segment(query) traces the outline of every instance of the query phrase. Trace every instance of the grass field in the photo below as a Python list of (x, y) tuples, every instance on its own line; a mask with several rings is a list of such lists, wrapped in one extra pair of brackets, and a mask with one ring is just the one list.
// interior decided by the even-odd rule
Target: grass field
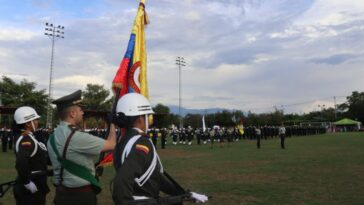
[[(170, 142), (165, 150), (158, 150), (165, 168), (178, 182), (188, 189), (214, 196), (207, 204), (216, 205), (327, 205), (364, 205), (364, 133), (336, 133), (323, 135), (287, 138), (285, 150), (280, 149), (279, 139), (262, 140), (261, 149), (256, 148), (255, 141), (245, 140), (230, 144), (230, 146), (219, 147), (217, 143), (212, 150), (208, 145), (196, 145), (188, 146), (182, 145), (172, 146)], [(0, 182), (5, 182), (15, 178), (14, 157), (11, 153), (0, 153)], [(109, 189), (109, 183), (115, 173), (111, 167), (106, 170), (102, 179), (103, 191), (98, 197), (99, 205), (113, 205)], [(0, 198), (0, 205), (6, 205), (15, 204), (10, 190), (4, 198)], [(47, 199), (48, 204), (51, 204), (54, 192), (53, 188)]]

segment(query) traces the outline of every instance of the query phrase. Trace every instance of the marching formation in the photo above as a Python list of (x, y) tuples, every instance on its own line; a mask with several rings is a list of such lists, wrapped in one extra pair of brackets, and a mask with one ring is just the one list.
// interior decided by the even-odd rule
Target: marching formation
[(246, 127), (242, 130), (237, 127), (224, 128), (216, 125), (211, 128), (205, 128), (205, 132), (203, 128), (193, 128), (190, 126), (178, 129), (177, 127), (169, 128), (152, 128), (148, 131), (149, 135), (156, 147), (160, 138), (160, 145), (163, 150), (166, 146), (167, 141), (171, 141), (173, 145), (192, 145), (194, 141), (197, 145), (203, 145), (210, 144), (212, 148), (215, 142), (222, 146), (226, 143), (237, 142), (241, 140), (257, 140), (257, 148), (260, 148), (260, 144), (262, 139), (266, 140), (280, 138), (281, 142), (281, 149), (285, 148), (284, 142), (286, 137), (311, 135), (322, 134), (326, 132), (326, 128), (319, 126), (315, 127), (311, 126), (307, 127), (297, 126), (250, 126)]
[[(197, 202), (207, 202), (209, 197), (203, 194), (188, 191), (176, 182), (165, 170), (156, 150), (160, 143), (161, 149), (165, 149), (168, 141), (171, 146), (189, 146), (195, 143), (202, 146), (209, 144), (212, 149), (215, 143), (222, 147), (227, 144), (244, 140), (255, 140), (259, 150), (262, 141), (280, 137), (280, 148), (285, 149), (285, 137), (310, 135), (326, 133), (326, 129), (322, 127), (278, 126), (249, 126), (242, 129), (238, 127), (221, 127), (217, 125), (210, 128), (193, 128), (189, 126), (179, 129), (174, 126), (170, 128), (154, 128), (151, 117), (154, 113), (149, 102), (143, 95), (135, 93), (126, 94), (118, 100), (115, 113), (107, 116), (107, 122), (110, 126), (110, 130), (100, 129), (92, 129), (85, 132), (80, 130), (76, 127), (83, 119), (81, 91), (79, 90), (71, 94), (53, 101), (56, 106), (60, 120), (59, 124), (51, 133), (46, 129), (38, 129), (38, 121), (40, 117), (32, 107), (24, 106), (17, 109), (14, 114), (14, 130), (2, 129), (0, 133), (1, 138), (14, 138), (14, 143), (16, 158), (16, 168), (18, 176), (14, 182), (6, 184), (14, 186), (14, 196), (18, 205), (27, 204), (36, 204), (42, 205), (46, 203), (46, 196), (50, 189), (47, 184), (47, 176), (53, 176), (53, 184), (56, 188), (54, 204), (83, 204), (88, 205), (97, 204), (97, 194), (102, 190), (99, 185), (97, 168), (101, 165), (93, 159), (106, 151), (113, 151), (113, 162), (116, 173), (113, 181), (112, 198), (116, 205), (131, 204), (181, 204), (188, 199)], [(9, 140), (3, 144), (3, 153), (9, 147)], [(167, 196), (161, 197), (159, 192), (164, 192)], [(48, 164), (52, 166), (52, 170), (47, 169)]]

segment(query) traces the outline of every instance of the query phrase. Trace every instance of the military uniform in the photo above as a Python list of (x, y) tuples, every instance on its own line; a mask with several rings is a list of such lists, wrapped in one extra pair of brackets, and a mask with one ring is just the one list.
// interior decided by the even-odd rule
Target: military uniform
[(173, 128), (172, 133), (173, 144), (175, 145), (179, 142), (176, 141), (178, 141), (178, 137), (179, 133), (177, 132), (179, 132), (177, 128)]
[(157, 142), (158, 140), (159, 130), (155, 128), (153, 129), (152, 130), (152, 134), (153, 132), (152, 137), (152, 141), (155, 147), (157, 147)]
[(131, 129), (127, 129), (125, 136), (121, 138), (115, 149), (114, 156), (114, 164), (116, 171), (116, 176), (113, 185), (113, 199), (116, 205), (121, 205), (128, 204), (128, 202), (143, 198), (158, 199), (160, 190), (170, 195), (179, 195), (186, 194), (168, 180), (164, 174), (163, 168), (155, 148), (149, 138), (140, 130), (136, 128)]
[(8, 142), (7, 130), (4, 128), (2, 128), (0, 137), (1, 137), (2, 148), (2, 152), (7, 152)]
[[(87, 171), (87, 174), (90, 174), (94, 181), (95, 174), (94, 159), (100, 154), (105, 142), (105, 140), (87, 133), (78, 131), (67, 122), (61, 121), (59, 125), (55, 128), (53, 137), (52, 135), (48, 143), (49, 155), (54, 171), (54, 183), (57, 187), (54, 202), (55, 205), (73, 204), (82, 205), (96, 205), (97, 201), (96, 197), (95, 186), (91, 185), (92, 183), (81, 176), (77, 176), (69, 172), (59, 161), (58, 156), (73, 162)], [(52, 102), (57, 105), (57, 109), (60, 110), (75, 105), (79, 105), (81, 97), (81, 92), (80, 90)], [(54, 143), (52, 144), (52, 139)]]
[(279, 134), (281, 142), (281, 148), (284, 149), (285, 149), (285, 143), (284, 145), (286, 134), (286, 130), (284, 126), (280, 126), (282, 127), (279, 127)]
[(166, 128), (162, 128), (161, 131), (161, 148), (164, 149), (165, 149), (165, 144), (166, 146), (167, 140), (168, 130)]
[(195, 132), (197, 140), (197, 144), (200, 145), (201, 143), (202, 134), (202, 130), (200, 129), (196, 129)]
[(14, 134), (13, 131), (10, 129), (7, 130), (8, 134), (8, 147), (10, 151), (11, 149), (12, 151), (13, 147)]
[(261, 130), (259, 127), (255, 129), (256, 138), (257, 142), (257, 148), (260, 149), (261, 143), (260, 145), (261, 139)]
[[(46, 201), (46, 195), (49, 191), (49, 187), (47, 185), (47, 150), (46, 146), (42, 143), (37, 141), (32, 132), (23, 132), (17, 140), (15, 145), (16, 161), (16, 169), (18, 174), (14, 188), (14, 196), (16, 200), (16, 205), (44, 205)], [(37, 187), (38, 191), (34, 193), (32, 193), (24, 187), (24, 184), (28, 184), (31, 180)]]
[(189, 126), (186, 130), (186, 138), (188, 142), (187, 141), (188, 145), (190, 145), (192, 144), (193, 134), (193, 130), (191, 126)]

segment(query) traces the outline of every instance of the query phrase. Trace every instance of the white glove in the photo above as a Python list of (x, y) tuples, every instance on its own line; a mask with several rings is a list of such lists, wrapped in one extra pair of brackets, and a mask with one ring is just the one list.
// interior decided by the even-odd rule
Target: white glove
[(191, 197), (196, 200), (197, 203), (201, 202), (203, 203), (208, 201), (208, 197), (206, 195), (200, 194), (193, 192), (189, 192), (191, 193)]
[(27, 189), (32, 193), (34, 193), (38, 191), (38, 190), (35, 184), (31, 181), (29, 183), (24, 185), (26, 189)]

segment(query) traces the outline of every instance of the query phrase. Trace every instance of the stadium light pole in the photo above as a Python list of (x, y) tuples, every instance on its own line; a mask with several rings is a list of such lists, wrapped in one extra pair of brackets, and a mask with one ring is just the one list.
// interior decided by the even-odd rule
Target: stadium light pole
[(334, 112), (335, 120), (337, 120), (337, 107), (336, 100), (336, 96), (333, 96), (334, 102)]
[(181, 112), (182, 100), (182, 90), (181, 86), (182, 80), (182, 75), (181, 68), (186, 66), (186, 63), (183, 57), (179, 56), (176, 59), (176, 65), (178, 65), (179, 73), (179, 110), (180, 124), (180, 128), (183, 128), (183, 120)]
[[(2, 93), (0, 90), (0, 107), (4, 106), (2, 104)], [(2, 125), (1, 121), (2, 123), (2, 114), (0, 109), (0, 126)]]
[(63, 39), (64, 37), (64, 26), (59, 25), (55, 26), (54, 24), (46, 22), (45, 25), (45, 31), (44, 35), (48, 36), (50, 39), (52, 43), (51, 50), (51, 61), (50, 68), (49, 87), (48, 93), (47, 110), (47, 118), (46, 125), (48, 128), (52, 128), (52, 121), (53, 115), (51, 107), (51, 100), (53, 92), (53, 84), (52, 86), (53, 79), (53, 75), (54, 57), (54, 53), (55, 41), (58, 39)]

